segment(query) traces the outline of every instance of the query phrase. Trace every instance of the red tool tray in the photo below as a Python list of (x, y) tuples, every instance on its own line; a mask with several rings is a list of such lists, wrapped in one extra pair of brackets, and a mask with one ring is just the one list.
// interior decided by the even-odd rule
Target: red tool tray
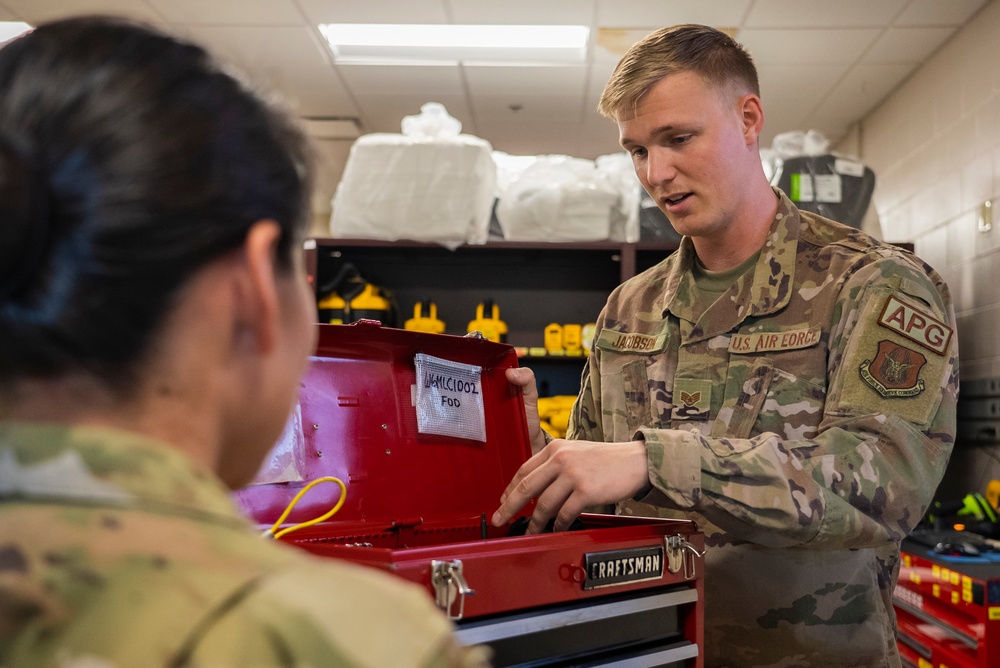
[[(316, 354), (302, 384), (300, 395), (302, 436), (297, 457), (304, 481), (251, 486), (235, 494), (240, 507), (252, 518), (269, 528), (308, 480), (336, 475), (348, 486), (345, 503), (332, 520), (291, 532), (281, 539), (313, 553), (382, 568), (421, 585), (458, 624), (460, 639), (493, 645), (495, 665), (544, 665), (545, 656), (595, 656), (596, 666), (630, 653), (653, 658), (628, 665), (701, 665), (704, 538), (691, 521), (583, 514), (579, 530), (528, 536), (509, 536), (507, 527), (496, 528), (486, 522), (499, 505), (501, 493), (531, 452), (520, 390), (508, 382), (503, 371), (518, 364), (513, 347), (476, 338), (422, 333), (384, 327), (366, 320), (350, 325), (320, 325)], [(486, 441), (423, 433), (417, 429), (417, 353), (481, 368), (481, 391)], [(340, 493), (336, 485), (320, 485), (309, 491), (295, 507), (285, 526), (318, 517), (330, 509)], [(524, 654), (524, 636), (574, 625), (582, 625), (575, 635), (555, 640), (535, 638), (536, 654)], [(618, 619), (618, 629), (593, 627)]]
[(980, 563), (975, 560), (948, 559), (934, 554), (929, 548), (914, 541), (903, 541), (899, 578), (893, 596), (899, 631), (897, 644), (905, 665), (921, 668), (992, 668), (1000, 665), (1000, 563)]

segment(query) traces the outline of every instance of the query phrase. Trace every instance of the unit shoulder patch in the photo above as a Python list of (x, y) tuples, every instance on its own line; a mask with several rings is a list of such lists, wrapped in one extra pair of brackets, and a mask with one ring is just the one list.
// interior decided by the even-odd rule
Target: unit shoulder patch
[(945, 355), (953, 333), (952, 328), (928, 313), (925, 308), (917, 307), (893, 294), (888, 297), (878, 320), (879, 325), (891, 330), (927, 349), (938, 355)]
[(925, 390), (925, 384), (918, 374), (928, 359), (923, 354), (890, 340), (880, 340), (873, 360), (866, 360), (861, 364), (859, 371), (862, 379), (883, 397), (915, 397)]

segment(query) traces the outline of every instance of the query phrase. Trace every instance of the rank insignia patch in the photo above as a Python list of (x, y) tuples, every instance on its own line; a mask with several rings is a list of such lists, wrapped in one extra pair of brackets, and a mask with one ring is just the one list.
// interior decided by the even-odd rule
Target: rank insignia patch
[(927, 359), (923, 354), (888, 340), (883, 340), (878, 342), (878, 350), (874, 360), (865, 360), (860, 367), (860, 374), (863, 380), (883, 397), (915, 397), (925, 390), (924, 380), (919, 379), (919, 374)]
[(696, 379), (675, 379), (673, 398), (673, 411), (672, 418), (676, 420), (693, 420), (704, 421), (708, 420), (711, 407), (712, 385), (711, 381)]

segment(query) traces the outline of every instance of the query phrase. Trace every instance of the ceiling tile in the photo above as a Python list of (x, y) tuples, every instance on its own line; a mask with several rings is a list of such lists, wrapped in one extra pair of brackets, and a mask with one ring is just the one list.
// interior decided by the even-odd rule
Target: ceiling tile
[(890, 28), (884, 32), (870, 49), (866, 53), (861, 62), (865, 64), (908, 63), (917, 63), (924, 60), (938, 49), (954, 32), (956, 28), (946, 27), (923, 28), (919, 27)]
[(153, 7), (170, 23), (208, 25), (303, 25), (306, 19), (292, 0), (212, 0), (208, 2), (204, 0), (145, 0)]
[(565, 123), (576, 123), (582, 119), (581, 95), (535, 95), (529, 96), (481, 94), (472, 97), (473, 110), (478, 124), (484, 121), (527, 122), (538, 122), (559, 118)]
[(702, 0), (597, 0), (597, 25), (601, 27), (622, 27), (631, 28), (646, 27), (652, 29), (683, 23), (699, 23), (719, 27), (737, 27), (741, 24), (751, 0), (713, 0), (709, 3)]
[(316, 24), (322, 23), (450, 23), (444, 0), (367, 0), (296, 0), (310, 21)]
[(593, 159), (600, 155), (622, 152), (622, 148), (619, 143), (619, 134), (617, 124), (611, 120), (601, 117), (596, 112), (585, 117), (581, 125), (581, 135), (587, 138), (583, 154), (579, 156)]
[(614, 63), (594, 63), (588, 74), (587, 85), (584, 103), (586, 110), (596, 110), (599, 101), (605, 87), (612, 74), (614, 67)]
[(520, 121), (497, 121), (481, 121), (482, 137), (489, 141), (494, 149), (514, 155), (533, 155), (541, 153), (570, 155), (581, 157), (581, 149), (579, 125), (555, 121), (531, 122)]
[(462, 133), (476, 134), (471, 113), (464, 95), (429, 95), (406, 90), (393, 93), (365, 94), (356, 96), (362, 119), (362, 129), (364, 133), (377, 132), (400, 133), (403, 116), (420, 114), (421, 106), (428, 102), (437, 102), (443, 105), (451, 116), (462, 122)]
[(566, 66), (540, 66), (514, 67), (485, 65), (464, 66), (465, 76), (470, 92), (474, 96), (485, 94), (520, 95), (529, 94), (583, 94), (588, 68), (580, 65)]
[(907, 0), (839, 0), (835, 2), (828, 0), (767, 0), (754, 3), (742, 27), (749, 28), (840, 28), (881, 27), (894, 18), (906, 4)]
[(286, 27), (236, 27), (186, 26), (185, 30), (193, 39), (212, 46), (214, 51), (243, 69), (252, 77), (267, 87), (278, 91), (286, 95), (297, 113), (304, 116), (354, 116), (358, 113), (347, 90), (326, 60), (321, 47), (316, 43), (319, 38), (308, 28)]
[(901, 26), (958, 26), (963, 24), (968, 20), (982, 7), (986, 4), (986, 0), (912, 0), (900, 16), (895, 20), (894, 25)]
[(880, 29), (809, 29), (769, 30), (747, 29), (738, 31), (737, 38), (750, 52), (759, 68), (764, 70), (773, 65), (812, 64), (824, 65), (835, 64), (849, 64), (855, 62), (880, 35)]
[(418, 91), (430, 96), (439, 94), (454, 95), (463, 95), (463, 84), (460, 69), (457, 64), (397, 66), (383, 65), (365, 65), (339, 64), (335, 67), (341, 74), (346, 85), (356, 94), (392, 94), (407, 90)]
[(143, 0), (5, 0), (4, 4), (25, 21), (34, 25), (43, 22), (75, 15), (90, 14), (108, 14), (125, 16), (154, 23), (162, 23), (164, 19)]
[(449, 3), (451, 22), (459, 24), (492, 24), (585, 25), (590, 26), (594, 19), (593, 3), (576, 0), (547, 0), (543, 3), (536, 0), (505, 0), (501, 2), (494, 0), (457, 0)]

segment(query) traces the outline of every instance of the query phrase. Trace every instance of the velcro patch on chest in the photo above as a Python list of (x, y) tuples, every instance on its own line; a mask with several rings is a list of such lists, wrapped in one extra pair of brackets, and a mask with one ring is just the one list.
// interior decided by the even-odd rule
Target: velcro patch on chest
[(821, 335), (821, 328), (817, 326), (777, 332), (759, 332), (747, 334), (734, 334), (730, 340), (728, 351), (734, 354), (754, 354), (798, 349), (810, 347), (819, 343)]
[(637, 333), (619, 332), (605, 329), (601, 331), (596, 344), (600, 348), (612, 351), (645, 354), (650, 354), (662, 351), (666, 342), (666, 334), (650, 335)]
[(888, 297), (878, 321), (879, 325), (891, 330), (927, 349), (939, 355), (945, 355), (953, 333), (953, 329), (924, 310), (900, 299), (894, 294)]
[(672, 420), (686, 420), (707, 421), (710, 416), (713, 383), (710, 380), (675, 378), (673, 392), (673, 403)]

